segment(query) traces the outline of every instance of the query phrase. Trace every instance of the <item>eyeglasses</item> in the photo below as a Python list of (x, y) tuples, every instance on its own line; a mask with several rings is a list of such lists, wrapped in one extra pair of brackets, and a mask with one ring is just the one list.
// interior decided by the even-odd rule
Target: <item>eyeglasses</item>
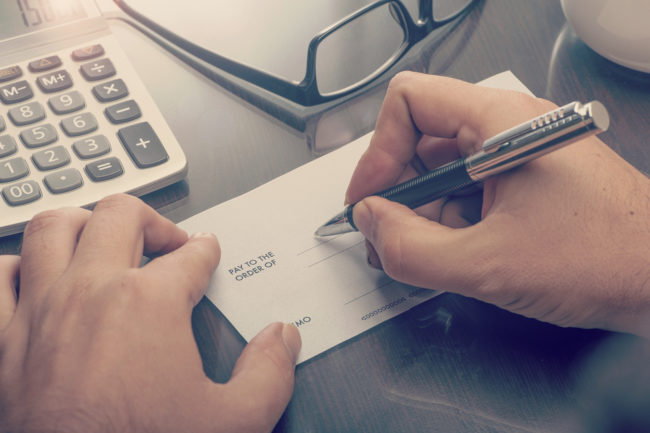
[(300, 82), (291, 81), (248, 66), (208, 50), (172, 32), (133, 9), (123, 0), (113, 0), (123, 11), (134, 19), (172, 43), (200, 59), (226, 72), (302, 106), (313, 106), (337, 99), (356, 91), (374, 81), (399, 61), (407, 51), (436, 29), (464, 14), (477, 0), (418, 0), (418, 17), (414, 20), (402, 0), (376, 0), (328, 27), (313, 37), (308, 46), (305, 76)]

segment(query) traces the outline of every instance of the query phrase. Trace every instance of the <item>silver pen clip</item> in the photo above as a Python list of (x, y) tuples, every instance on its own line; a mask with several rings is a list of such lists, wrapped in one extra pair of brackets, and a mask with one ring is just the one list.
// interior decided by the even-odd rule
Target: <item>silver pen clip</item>
[(609, 115), (604, 106), (598, 101), (592, 101), (585, 104), (574, 102), (570, 103), (494, 136), (484, 142), (479, 152), (468, 157), (466, 161), (467, 171), (471, 178), (477, 181), (481, 181), (491, 176), (558, 148), (590, 135), (606, 130), (609, 126)]

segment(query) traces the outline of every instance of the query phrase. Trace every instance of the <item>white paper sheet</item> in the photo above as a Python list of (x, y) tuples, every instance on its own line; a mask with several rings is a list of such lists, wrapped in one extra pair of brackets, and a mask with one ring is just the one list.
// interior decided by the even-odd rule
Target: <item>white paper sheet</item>
[[(304, 343), (298, 361), (303, 362), (438, 294), (432, 291), (405, 285), (392, 280), (383, 273), (368, 266), (363, 237), (357, 233), (349, 233), (325, 241), (314, 238), (315, 229), (342, 209), (345, 190), (356, 163), (368, 145), (371, 133), (342, 148), (296, 169), (241, 196), (207, 210), (180, 223), (187, 232), (212, 232), (218, 235), (222, 249), (221, 262), (212, 279), (207, 295), (247, 341), (272, 321), (293, 322), (298, 326)], [(513, 89), (530, 93), (508, 70), (480, 83), (487, 86)]]

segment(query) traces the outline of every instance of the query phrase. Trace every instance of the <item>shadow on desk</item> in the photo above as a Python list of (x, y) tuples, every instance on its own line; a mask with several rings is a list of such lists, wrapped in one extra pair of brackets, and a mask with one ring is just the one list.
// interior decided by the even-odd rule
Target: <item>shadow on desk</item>
[[(473, 299), (445, 293), (298, 366), (294, 397), (274, 431), (345, 432), (398, 431), (452, 431), (513, 433), (530, 432), (650, 432), (650, 378), (647, 366), (650, 361), (650, 346), (646, 340), (632, 336), (601, 331), (559, 327), (523, 317)], [(210, 327), (196, 334), (207, 375), (217, 382), (226, 382), (237, 355), (221, 348), (238, 346), (240, 353), (246, 343), (211, 303), (204, 300), (195, 311), (197, 324), (211, 323)]]

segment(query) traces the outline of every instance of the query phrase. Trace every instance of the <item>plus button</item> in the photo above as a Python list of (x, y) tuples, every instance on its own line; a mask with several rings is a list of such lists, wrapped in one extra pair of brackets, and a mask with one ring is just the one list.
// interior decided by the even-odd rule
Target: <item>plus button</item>
[(140, 146), (144, 149), (147, 149), (147, 144), (151, 143), (150, 142), (150, 140), (144, 140), (144, 139), (140, 137), (138, 142), (135, 143), (136, 146)]

